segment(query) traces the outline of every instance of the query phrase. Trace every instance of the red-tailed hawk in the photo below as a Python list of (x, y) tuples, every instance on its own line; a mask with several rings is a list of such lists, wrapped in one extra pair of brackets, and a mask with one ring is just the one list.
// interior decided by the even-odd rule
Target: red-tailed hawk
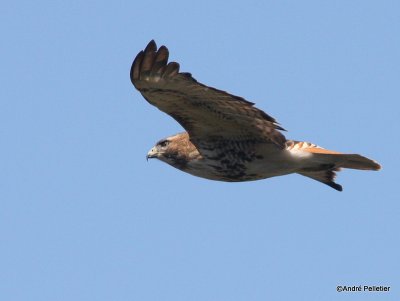
[(253, 106), (254, 104), (242, 98), (197, 82), (189, 73), (179, 72), (179, 64), (175, 62), (168, 62), (169, 51), (164, 45), (158, 49), (153, 39), (136, 57), (131, 68), (130, 77), (133, 84), (148, 102), (174, 118), (187, 131), (161, 140), (148, 152), (147, 158), (156, 158), (190, 174), (212, 180), (233, 182), (257, 180), (294, 173), (300, 174), (321, 182), (337, 190), (342, 191), (342, 186), (334, 182), (335, 172), (343, 168), (366, 170), (380, 170), (380, 165), (374, 161), (357, 154), (345, 154), (324, 149), (314, 144), (286, 139), (279, 130), (283, 130), (274, 118)]

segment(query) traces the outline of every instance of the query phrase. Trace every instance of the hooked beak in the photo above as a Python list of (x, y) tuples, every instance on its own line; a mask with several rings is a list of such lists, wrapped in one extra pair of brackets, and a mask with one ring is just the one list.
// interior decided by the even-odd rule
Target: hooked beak
[(157, 149), (158, 148), (154, 147), (147, 153), (146, 158), (147, 162), (149, 158), (157, 158)]

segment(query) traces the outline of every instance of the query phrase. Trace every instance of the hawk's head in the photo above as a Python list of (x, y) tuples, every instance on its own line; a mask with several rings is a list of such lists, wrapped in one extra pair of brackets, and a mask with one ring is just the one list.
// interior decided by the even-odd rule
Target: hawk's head
[(173, 166), (179, 169), (185, 169), (185, 168), (189, 161), (197, 159), (201, 156), (195, 146), (190, 142), (189, 138), (188, 133), (185, 132), (160, 140), (148, 153), (146, 158), (156, 158)]

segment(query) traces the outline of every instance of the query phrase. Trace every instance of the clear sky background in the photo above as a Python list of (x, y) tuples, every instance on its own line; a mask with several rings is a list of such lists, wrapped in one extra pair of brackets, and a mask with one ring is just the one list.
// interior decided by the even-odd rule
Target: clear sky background
[[(174, 300), (400, 300), (400, 198), (399, 193), (400, 1), (165, 1), (8, 1), (0, 4), (0, 81), (0, 300), (14, 301), (25, 300)], [(173, 119), (148, 104), (130, 83), (129, 72), (133, 58), (152, 39), (169, 47), (172, 59), (180, 62), (182, 71), (191, 72), (199, 81), (244, 97), (277, 119), (288, 132), (285, 137), (313, 142), (336, 151), (361, 153), (380, 162), (384, 168), (381, 172), (342, 171), (337, 180), (345, 189), (341, 193), (310, 179), (294, 175), (247, 183), (220, 183), (193, 177), (156, 160), (146, 162), (145, 155), (156, 141), (183, 130)], [(391, 285), (390, 293), (337, 293), (337, 285)]]

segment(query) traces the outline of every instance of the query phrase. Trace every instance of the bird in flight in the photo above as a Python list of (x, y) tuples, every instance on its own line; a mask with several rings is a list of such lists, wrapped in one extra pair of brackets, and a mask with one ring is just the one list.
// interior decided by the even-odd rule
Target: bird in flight
[(186, 131), (161, 140), (147, 153), (147, 158), (155, 158), (192, 175), (212, 180), (232, 182), (251, 181), (295, 173), (302, 175), (323, 183), (341, 192), (343, 187), (335, 182), (336, 172), (343, 168), (366, 170), (378, 170), (382, 167), (376, 162), (358, 154), (345, 154), (325, 149), (312, 143), (286, 139), (282, 133), (283, 129), (272, 116), (253, 106), (255, 104), (242, 98), (200, 83), (193, 78), (190, 73), (179, 72), (179, 64), (175, 62), (168, 62), (169, 52), (165, 45), (158, 48), (153, 39), (143, 51), (139, 52), (132, 65), (130, 75), (132, 83), (148, 102), (175, 119)]

